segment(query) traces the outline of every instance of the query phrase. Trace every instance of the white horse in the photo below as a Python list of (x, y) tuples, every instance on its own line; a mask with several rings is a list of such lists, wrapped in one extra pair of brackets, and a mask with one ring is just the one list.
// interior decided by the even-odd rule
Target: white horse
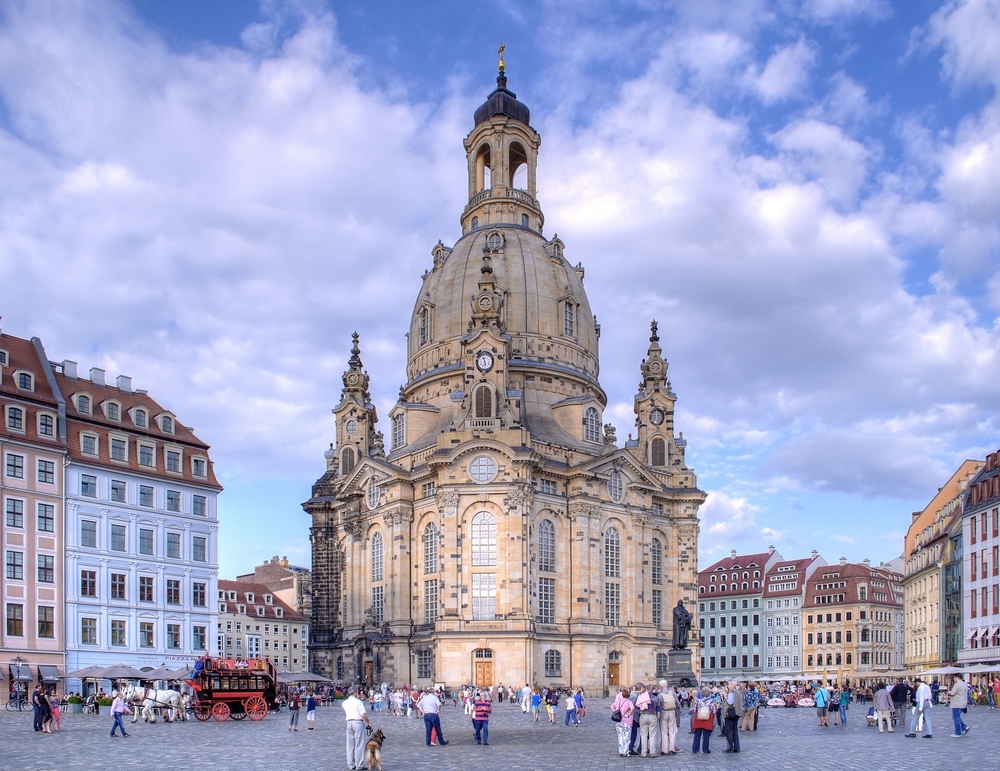
[[(183, 699), (180, 693), (174, 690), (158, 690), (130, 684), (123, 690), (123, 698), (129, 703), (136, 705), (142, 704), (142, 717), (145, 722), (156, 723), (156, 718), (153, 709), (157, 707), (164, 708), (164, 719), (168, 722), (186, 719)], [(139, 717), (138, 710), (134, 711), (132, 722), (138, 722)]]

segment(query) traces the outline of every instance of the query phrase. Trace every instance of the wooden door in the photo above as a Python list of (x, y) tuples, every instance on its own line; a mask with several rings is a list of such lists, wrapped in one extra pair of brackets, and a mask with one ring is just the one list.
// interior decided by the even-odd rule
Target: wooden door
[(618, 686), (620, 683), (620, 663), (608, 663), (608, 682), (609, 686)]
[(374, 679), (373, 669), (374, 665), (373, 661), (364, 661), (364, 682), (367, 687), (373, 687)]
[(493, 683), (493, 661), (477, 661), (475, 664), (475, 686), (478, 688), (489, 688)]

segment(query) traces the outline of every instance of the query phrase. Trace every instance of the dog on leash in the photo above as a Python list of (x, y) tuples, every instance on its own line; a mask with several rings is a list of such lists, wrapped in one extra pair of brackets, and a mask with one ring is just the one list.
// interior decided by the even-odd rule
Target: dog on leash
[(382, 745), (385, 739), (384, 733), (381, 728), (372, 733), (369, 737), (365, 747), (365, 756), (368, 769), (382, 771), (381, 754)]

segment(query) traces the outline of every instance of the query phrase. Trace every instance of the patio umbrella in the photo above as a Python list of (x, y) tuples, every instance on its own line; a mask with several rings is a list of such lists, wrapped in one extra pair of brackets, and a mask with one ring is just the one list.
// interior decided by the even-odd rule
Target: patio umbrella
[(179, 672), (183, 672), (187, 670), (172, 670), (164, 666), (158, 668), (144, 673), (143, 680), (170, 680), (177, 679)]
[(92, 679), (96, 678), (100, 679), (101, 675), (105, 668), (97, 665), (92, 665), (60, 676), (64, 679)]
[(104, 679), (113, 680), (131, 679), (138, 680), (147, 679), (147, 673), (133, 667), (127, 665), (119, 664), (104, 669), (94, 675)]

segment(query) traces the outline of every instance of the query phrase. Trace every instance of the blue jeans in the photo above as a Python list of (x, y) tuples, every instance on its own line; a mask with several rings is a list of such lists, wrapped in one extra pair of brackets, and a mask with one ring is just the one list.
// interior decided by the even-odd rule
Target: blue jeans
[(116, 729), (120, 728), (121, 730), (122, 736), (127, 736), (124, 725), (122, 715), (124, 713), (116, 713), (113, 715), (114, 721), (110, 735), (115, 736)]
[(839, 704), (839, 717), (842, 724), (846, 724), (846, 710), (847, 708), (845, 704)]
[(710, 738), (712, 734), (712, 729), (698, 728), (695, 731), (692, 753), (696, 754), (700, 751), (707, 753), (710, 753), (709, 744), (710, 746)]
[(481, 743), (488, 744), (488, 720), (473, 720), (473, 725), (477, 744)]
[(577, 714), (575, 709), (571, 710), (566, 710), (565, 721), (565, 726), (568, 727), (571, 719), (574, 725), (578, 725)]
[(952, 714), (955, 730), (955, 734), (962, 735), (966, 728), (962, 716), (962, 708), (952, 708)]
[(439, 715), (435, 713), (425, 713), (423, 718), (425, 725), (425, 731), (426, 737), (425, 741), (428, 746), (431, 744), (431, 736), (432, 728), (436, 731), (438, 742), (442, 744), (445, 742), (442, 731)]

